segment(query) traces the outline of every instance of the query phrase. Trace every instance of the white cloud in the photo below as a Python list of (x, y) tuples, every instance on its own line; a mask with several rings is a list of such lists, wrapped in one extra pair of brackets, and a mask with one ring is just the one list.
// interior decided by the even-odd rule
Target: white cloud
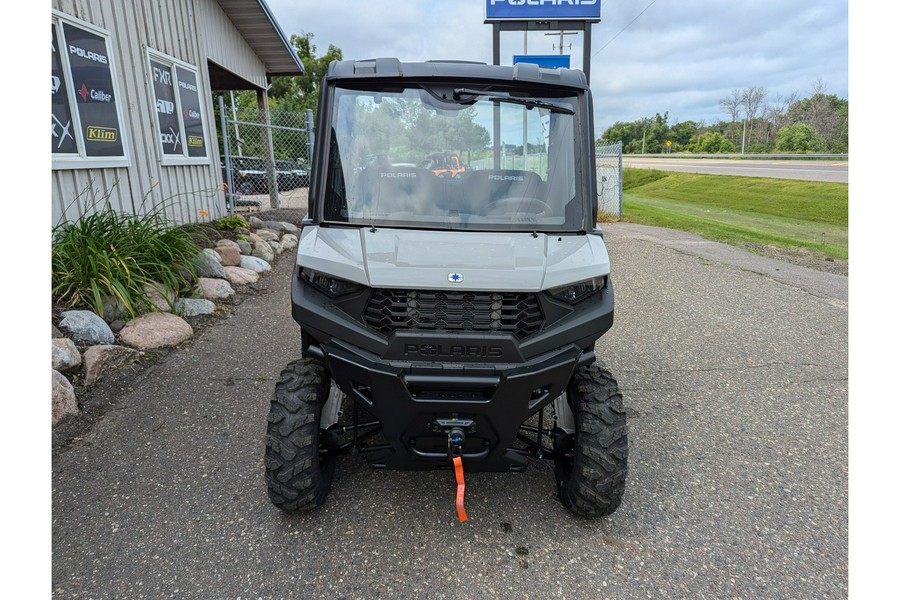
[[(630, 23), (652, 0), (605, 0), (602, 4), (602, 21), (593, 26), (591, 73), (597, 136), (616, 121), (630, 121), (669, 111), (669, 124), (686, 120), (713, 122), (727, 118), (717, 104), (730, 90), (757, 85), (767, 89), (770, 99), (797, 91), (804, 97), (818, 78), (825, 82), (829, 93), (848, 98), (848, 6), (846, 0), (791, 1), (787, 0), (759, 0), (739, 3), (716, 0), (657, 0), (642, 16)], [(392, 55), (407, 62), (438, 58), (492, 62), (492, 27), (484, 24), (484, 0), (358, 0), (341, 2), (299, 3), (294, 0), (267, 0), (285, 33), (312, 32), (320, 55), (330, 43), (340, 47), (348, 60)], [(533, 54), (558, 53), (559, 37), (533, 31), (528, 37), (528, 51)], [(501, 37), (501, 62), (509, 65), (512, 54), (523, 53), (523, 33), (506, 31)], [(581, 69), (582, 35), (565, 36), (566, 52), (571, 42), (572, 66)]]

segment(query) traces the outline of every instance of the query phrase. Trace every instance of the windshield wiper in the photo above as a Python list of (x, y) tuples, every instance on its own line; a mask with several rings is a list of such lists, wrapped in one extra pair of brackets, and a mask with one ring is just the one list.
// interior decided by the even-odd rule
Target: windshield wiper
[(453, 92), (453, 98), (458, 101), (461, 100), (460, 95), (467, 95), (472, 97), (468, 98), (464, 102), (473, 101), (477, 99), (482, 99), (494, 102), (505, 102), (523, 105), (529, 108), (542, 108), (559, 113), (574, 115), (575, 111), (568, 106), (538, 99), (504, 95), (498, 95), (488, 94), (482, 91), (463, 88), (455, 88)]

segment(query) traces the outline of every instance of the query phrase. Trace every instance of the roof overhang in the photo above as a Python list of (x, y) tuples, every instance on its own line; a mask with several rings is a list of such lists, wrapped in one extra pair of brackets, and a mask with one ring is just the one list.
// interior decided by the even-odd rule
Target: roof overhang
[(264, 0), (216, 0), (220, 6), (253, 50), (264, 64), (267, 76), (302, 75), (304, 71), (302, 63)]

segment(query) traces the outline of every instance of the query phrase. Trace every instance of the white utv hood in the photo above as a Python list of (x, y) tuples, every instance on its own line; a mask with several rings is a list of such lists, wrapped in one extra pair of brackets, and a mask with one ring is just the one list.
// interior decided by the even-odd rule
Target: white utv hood
[(297, 264), (335, 277), (377, 288), (455, 289), (534, 292), (607, 274), (610, 270), (609, 257), (600, 235), (580, 235), (515, 232), (429, 231), (366, 227), (352, 228), (307, 226), (302, 230), (297, 257)]

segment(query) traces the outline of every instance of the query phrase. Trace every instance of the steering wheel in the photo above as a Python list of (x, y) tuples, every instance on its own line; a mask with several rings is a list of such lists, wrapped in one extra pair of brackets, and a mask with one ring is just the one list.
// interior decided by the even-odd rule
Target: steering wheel
[(483, 210), (484, 216), (489, 216), (501, 214), (518, 213), (522, 212), (531, 213), (536, 215), (541, 214), (552, 213), (553, 209), (545, 202), (537, 198), (525, 196), (511, 196), (497, 200), (486, 205)]

